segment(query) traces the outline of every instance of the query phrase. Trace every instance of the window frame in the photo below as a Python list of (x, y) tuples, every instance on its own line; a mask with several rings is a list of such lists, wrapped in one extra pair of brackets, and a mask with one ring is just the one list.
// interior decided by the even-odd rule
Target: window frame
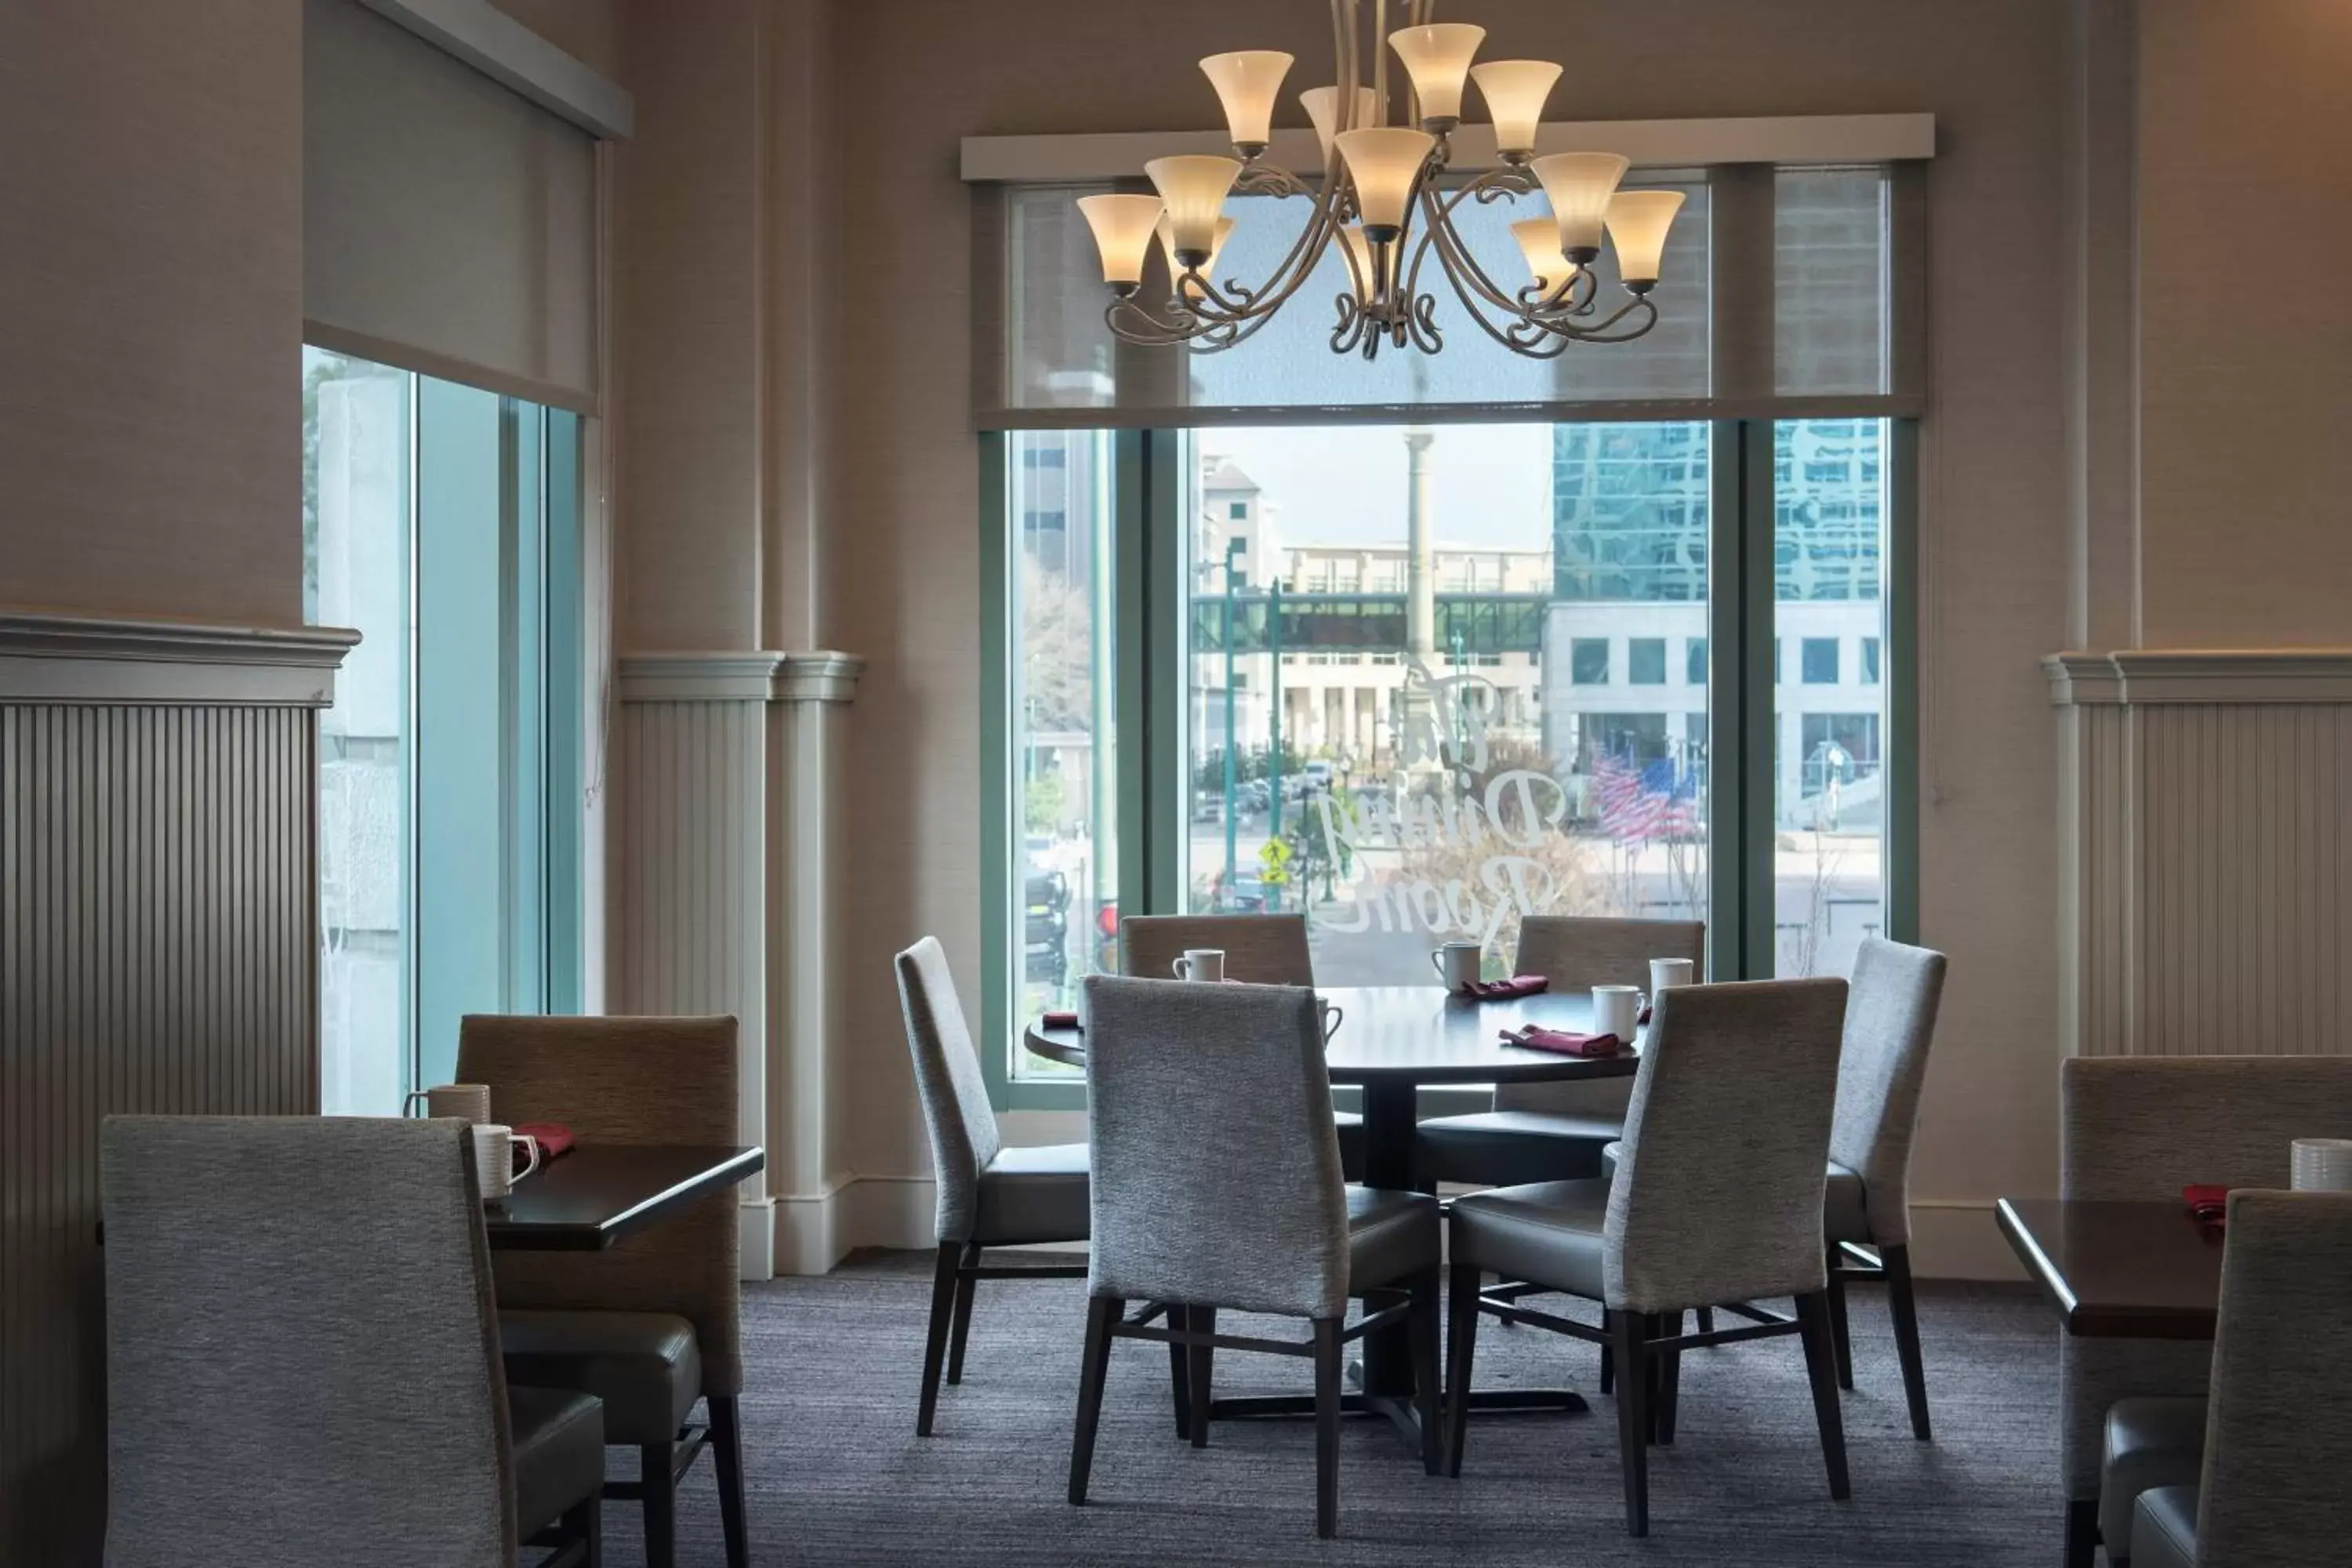
[[(1769, 976), (1775, 968), (1773, 788), (1778, 677), (1773, 417), (1712, 420), (1708, 629), (1704, 639), (1708, 710), (1709, 977), (1720, 980)], [(1184, 582), (1192, 521), (1183, 516), (1182, 427), (1107, 428), (1110, 437), (1118, 728), (1115, 766), (1119, 825), (1118, 913), (1172, 911), (1183, 905), (1187, 773), (1182, 757), (1186, 610), (1152, 602), (1155, 592)], [(1015, 1017), (1013, 874), (1022, 835), (1013, 784), (1015, 723), (1009, 699), (1018, 534), (1010, 515), (1009, 428), (980, 432), (982, 687), (982, 968), (976, 1036), (992, 1100), (998, 1110), (1082, 1110), (1084, 1082), (1024, 1078), (1014, 1070), (1024, 1019)], [(1885, 794), (1882, 893), (1885, 932), (1899, 941), (1917, 939), (1916, 605), (1917, 419), (1886, 419), (1881, 768)], [(1485, 1104), (1483, 1092), (1423, 1091), (1423, 1112)], [(1394, 424), (1389, 410), (1326, 422)]]

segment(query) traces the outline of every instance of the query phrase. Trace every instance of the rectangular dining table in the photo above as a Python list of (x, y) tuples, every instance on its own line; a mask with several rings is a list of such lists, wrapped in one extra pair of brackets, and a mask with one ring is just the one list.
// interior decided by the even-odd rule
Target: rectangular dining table
[(1996, 1223), (2036, 1284), (2056, 1307), (2067, 1333), (2081, 1337), (2209, 1341), (2214, 1337), (2219, 1305), (2223, 1249), (2222, 1229), (2197, 1222), (2179, 1200), (2103, 1201), (2001, 1198), (1996, 1205)]
[(730, 1188), (763, 1168), (765, 1156), (760, 1148), (709, 1145), (629, 1145), (583, 1143), (544, 1164), (504, 1198), (483, 1205), (488, 1243), (492, 1249), (593, 1251), (604, 1249), (711, 1194)]

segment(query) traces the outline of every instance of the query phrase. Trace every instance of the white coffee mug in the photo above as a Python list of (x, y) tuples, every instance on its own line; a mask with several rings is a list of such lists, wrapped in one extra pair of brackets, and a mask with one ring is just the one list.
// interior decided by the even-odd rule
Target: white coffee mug
[(1621, 1044), (1630, 1046), (1636, 1041), (1639, 1016), (1645, 1000), (1638, 988), (1628, 985), (1601, 985), (1593, 987), (1591, 993), (1592, 1033), (1614, 1035)]
[(1685, 958), (1657, 958), (1650, 961), (1651, 994), (1652, 997), (1667, 989), (1692, 984), (1696, 979), (1696, 966), (1693, 960)]
[(2297, 1139), (2291, 1143), (2291, 1182), (2294, 1191), (2352, 1192), (2352, 1139)]
[(1318, 997), (1317, 1004), (1320, 1016), (1323, 1035), (1328, 1044), (1344, 1016), (1342, 1008)]
[(472, 1123), (488, 1122), (491, 1114), (491, 1091), (487, 1084), (446, 1084), (410, 1093), (404, 1104), (404, 1110), (413, 1110), (420, 1100), (425, 1104), (425, 1115), (429, 1118), (455, 1118)]
[(1206, 982), (1221, 982), (1223, 977), (1224, 951), (1216, 949), (1191, 949), (1173, 961), (1171, 967), (1175, 977), (1181, 980)]
[(1479, 942), (1464, 941), (1448, 942), (1430, 953), (1431, 959), (1447, 991), (1457, 994), (1464, 993), (1480, 980), (1482, 969), (1483, 950)]
[[(534, 1136), (514, 1132), (509, 1126), (487, 1122), (475, 1124), (471, 1131), (482, 1199), (491, 1201), (505, 1198), (518, 1183), (536, 1171), (541, 1163), (541, 1147)], [(524, 1146), (527, 1157), (524, 1169), (518, 1173), (513, 1167), (513, 1149), (518, 1144)]]

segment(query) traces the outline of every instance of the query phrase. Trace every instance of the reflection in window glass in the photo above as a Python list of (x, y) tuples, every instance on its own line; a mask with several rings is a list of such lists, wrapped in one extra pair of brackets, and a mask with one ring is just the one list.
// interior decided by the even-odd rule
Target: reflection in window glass
[(1703, 637), (1685, 638), (1685, 680), (1688, 685), (1702, 686), (1707, 684), (1708, 654), (1706, 639)]
[(1665, 639), (1659, 637), (1634, 637), (1628, 640), (1628, 677), (1630, 685), (1663, 685), (1665, 680)]
[[(1777, 843), (1775, 869), (1778, 973), (1784, 975), (1847, 974), (1861, 940), (1884, 930), (1883, 690), (1876, 668), (1885, 614), (1882, 587), (1886, 425), (1879, 420), (1783, 421), (1776, 427), (1777, 629), (1800, 640), (1801, 684), (1776, 687)], [(1850, 637), (1862, 648), (1860, 679), (1843, 682), (1839, 647)]]
[[(1016, 1016), (1030, 1018), (1045, 1009), (1075, 1006), (1077, 984), (1087, 973), (1116, 971), (1117, 885), (1113, 648), (1109, 610), (1113, 584), (1110, 438), (1106, 432), (1052, 431), (1011, 436), (1009, 516), (1021, 520), (1012, 545), (1013, 717), (1018, 836), (1013, 882)], [(1015, 1071), (1024, 1077), (1071, 1076), (1075, 1071), (1016, 1051)]]
[[(1195, 910), (1302, 911), (1308, 919), (1317, 979), (1327, 985), (1426, 983), (1433, 943), (1465, 935), (1486, 943), (1490, 972), (1506, 971), (1528, 912), (1704, 918), (1706, 689), (1664, 682), (1668, 640), (1705, 635), (1708, 429), (1703, 425), (1213, 429), (1192, 437), (1189, 562), (1187, 904)], [(1640, 687), (1610, 656), (1618, 640), (1642, 646)]]

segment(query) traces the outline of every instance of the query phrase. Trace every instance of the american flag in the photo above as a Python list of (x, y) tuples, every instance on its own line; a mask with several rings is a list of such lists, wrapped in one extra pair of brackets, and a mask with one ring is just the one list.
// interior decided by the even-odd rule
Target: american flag
[(1593, 776), (1594, 798), (1601, 828), (1612, 839), (1623, 842), (1696, 837), (1701, 829), (1696, 775), (1665, 757), (1643, 765), (1625, 753), (1604, 753), (1596, 761)]

